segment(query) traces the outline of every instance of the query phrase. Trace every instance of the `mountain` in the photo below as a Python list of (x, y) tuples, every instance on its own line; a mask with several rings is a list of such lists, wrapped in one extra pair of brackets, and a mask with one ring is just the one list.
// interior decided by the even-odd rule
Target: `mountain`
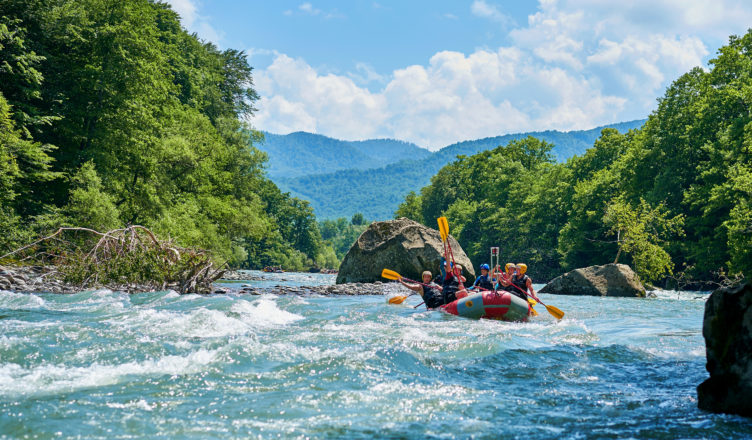
[(422, 157), (415, 157), (390, 163), (378, 162), (380, 168), (341, 169), (330, 173), (299, 175), (295, 177), (271, 177), (283, 191), (288, 191), (294, 196), (310, 201), (319, 219), (350, 217), (358, 211), (369, 220), (382, 220), (391, 218), (394, 212), (410, 191), (418, 191), (429, 183), (431, 178), (441, 168), (459, 155), (470, 155), (530, 136), (539, 138), (555, 145), (552, 152), (559, 162), (576, 155), (580, 155), (593, 145), (603, 128), (615, 128), (621, 132), (641, 127), (646, 120), (637, 120), (598, 127), (590, 130), (564, 132), (550, 131), (519, 133), (456, 143)]
[(301, 132), (297, 132), (286, 135), (264, 133), (265, 140), (256, 147), (269, 155), (267, 174), (273, 179), (304, 176), (312, 174), (321, 174), (348, 169), (365, 169), (379, 167), (405, 159), (418, 159), (430, 156), (431, 152), (412, 143), (389, 139), (380, 139), (360, 141), (343, 141), (316, 134)]

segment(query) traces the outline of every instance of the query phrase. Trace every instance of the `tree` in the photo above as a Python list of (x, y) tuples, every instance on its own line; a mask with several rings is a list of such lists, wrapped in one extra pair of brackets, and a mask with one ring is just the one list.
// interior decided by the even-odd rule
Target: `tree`
[(351, 223), (351, 224), (357, 226), (364, 225), (366, 222), (362, 213), (356, 213), (352, 216)]
[(624, 197), (615, 197), (608, 205), (603, 220), (605, 225), (610, 227), (609, 232), (616, 236), (618, 251), (613, 263), (617, 263), (622, 252), (630, 254), (634, 263), (635, 269), (639, 276), (647, 281), (654, 281), (665, 275), (672, 275), (674, 265), (665, 249), (668, 239), (674, 236), (684, 236), (682, 226), (685, 218), (682, 214), (669, 218), (665, 206), (660, 205), (653, 209), (643, 198), (638, 206), (633, 206), (625, 202)]
[(398, 207), (394, 214), (394, 218), (405, 217), (420, 223), (424, 221), (422, 214), (421, 196), (417, 195), (414, 191), (410, 191), (403, 202)]

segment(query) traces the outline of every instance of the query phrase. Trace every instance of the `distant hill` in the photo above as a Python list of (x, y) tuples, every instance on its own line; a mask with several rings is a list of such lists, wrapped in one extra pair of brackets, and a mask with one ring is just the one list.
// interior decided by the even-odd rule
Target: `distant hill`
[(344, 169), (324, 174), (297, 175), (297, 177), (271, 177), (283, 191), (289, 191), (292, 195), (310, 201), (319, 219), (347, 218), (360, 211), (369, 220), (382, 220), (391, 218), (398, 205), (410, 191), (418, 191), (429, 183), (432, 176), (442, 167), (460, 155), (470, 155), (529, 136), (533, 136), (554, 144), (553, 153), (559, 162), (582, 153), (593, 145), (603, 128), (612, 127), (622, 132), (641, 127), (646, 120), (637, 120), (598, 127), (590, 130), (565, 132), (549, 131), (512, 134), (457, 143), (419, 158), (414, 157), (385, 165), (382, 161), (379, 168)]
[(376, 168), (405, 159), (418, 159), (430, 156), (431, 152), (414, 144), (402, 141), (387, 139), (381, 139), (361, 141), (343, 141), (316, 134), (301, 132), (297, 132), (286, 135), (264, 133), (265, 141), (257, 145), (257, 148), (268, 153), (269, 159), (267, 173), (272, 179), (284, 177), (286, 178), (333, 172), (339, 170)]

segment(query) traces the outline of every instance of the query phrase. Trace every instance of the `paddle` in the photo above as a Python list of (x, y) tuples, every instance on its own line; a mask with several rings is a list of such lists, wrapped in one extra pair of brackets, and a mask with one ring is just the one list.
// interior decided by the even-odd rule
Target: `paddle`
[[(449, 232), (449, 228), (447, 218), (442, 216), (437, 219), (439, 230), (445, 249), (445, 259), (448, 261), (447, 257), (451, 257), (452, 271), (457, 267), (450, 244), (448, 240)], [(466, 291), (462, 279), (461, 272), (458, 278), (458, 292)], [(444, 302), (446, 305), (446, 296), (444, 296)], [(448, 250), (448, 256), (447, 253), (447, 248)]]
[[(515, 287), (516, 289), (525, 294), (531, 296), (534, 300), (543, 305), (550, 314), (559, 320), (561, 320), (564, 316), (564, 312), (557, 308), (553, 306), (549, 306), (544, 303), (537, 297), (529, 294), (511, 282), (510, 285)], [(528, 301), (530, 300), (528, 297)]]

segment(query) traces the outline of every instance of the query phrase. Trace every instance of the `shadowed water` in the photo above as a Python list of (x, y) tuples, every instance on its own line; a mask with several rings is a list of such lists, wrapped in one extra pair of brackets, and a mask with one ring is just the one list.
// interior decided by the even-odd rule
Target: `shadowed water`
[[(566, 318), (558, 323), (541, 307), (531, 323), (474, 321), (411, 307), (419, 302), (414, 296), (401, 306), (389, 305), (383, 296), (347, 297), (252, 296), (232, 295), (199, 296), (162, 292), (127, 295), (108, 290), (66, 295), (0, 293), (0, 434), (4, 438), (515, 438), (752, 438), (752, 422), (740, 417), (710, 414), (697, 409), (695, 387), (707, 377), (701, 325), (706, 294), (657, 292), (658, 299), (584, 298), (543, 295), (542, 299), (566, 312)], [(332, 283), (332, 275), (275, 274), (273, 280), (243, 283), (258, 285)]]

